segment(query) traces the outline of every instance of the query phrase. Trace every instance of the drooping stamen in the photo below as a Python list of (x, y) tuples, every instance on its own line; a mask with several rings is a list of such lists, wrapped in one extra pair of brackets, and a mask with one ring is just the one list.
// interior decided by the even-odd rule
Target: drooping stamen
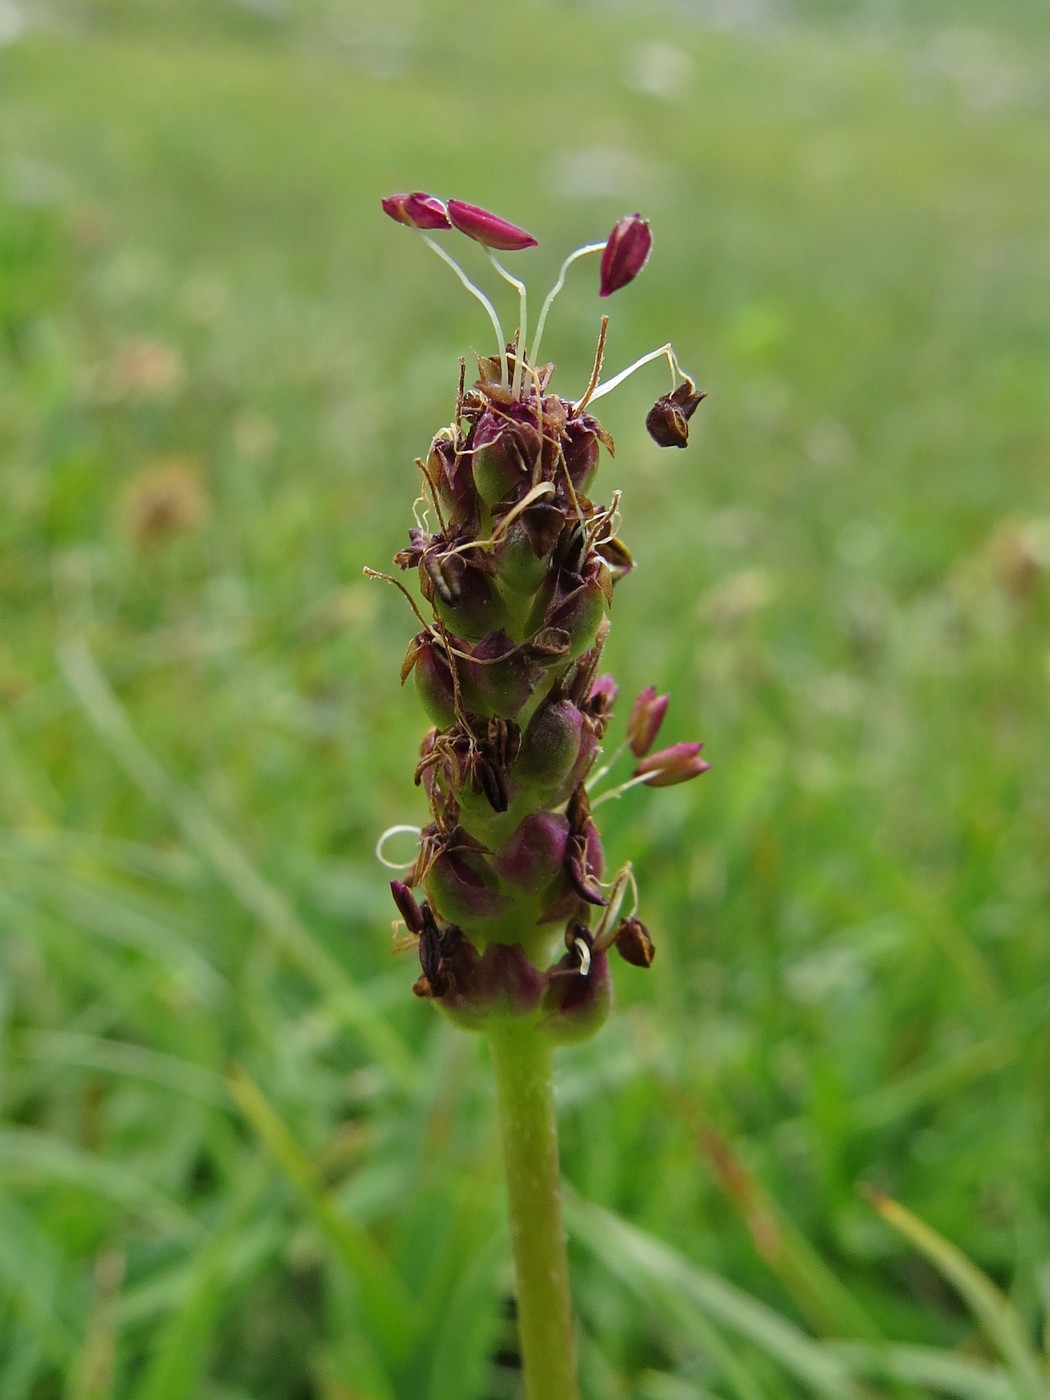
[(499, 522), (493, 530), (488, 544), (495, 545), (503, 538), (512, 523), (531, 505), (536, 501), (546, 496), (556, 494), (554, 485), (550, 482), (541, 482), (529, 490), (526, 494)]
[(630, 888), (633, 894), (635, 910), (638, 902), (637, 887), (631, 863), (628, 861), (617, 873), (611, 884), (609, 898), (593, 937), (591, 946), (594, 951), (601, 951), (612, 944), (615, 935), (614, 931), (618, 921), (625, 891)]
[(388, 582), (398, 589), (407, 600), (415, 616), (423, 628), (429, 632), (433, 632), (433, 625), (424, 617), (412, 596), (401, 582), (389, 575), (365, 566), (362, 571), (365, 577)]
[[(584, 786), (589, 798), (593, 789), (605, 778), (627, 751), (628, 745), (625, 739), (603, 763), (592, 772), (586, 780)], [(618, 792), (609, 791), (591, 799), (592, 810), (609, 796), (618, 795)]]
[(490, 261), (500, 276), (509, 284), (517, 288), (519, 299), (519, 323), (512, 391), (515, 395), (519, 395), (522, 387), (523, 366), (527, 336), (527, 290), (525, 284), (507, 271), (498, 260), (490, 248), (486, 246), (486, 252)]
[(402, 834), (410, 834), (418, 841), (422, 830), (417, 826), (406, 824), (397, 824), (386, 829), (377, 840), (375, 851), (376, 856), (380, 863), (389, 869), (399, 871), (411, 868), (415, 862), (416, 854), (408, 862), (397, 862), (389, 860), (385, 855), (385, 846), (390, 837)]
[(572, 941), (572, 950), (578, 954), (580, 961), (579, 974), (585, 978), (589, 973), (591, 964), (591, 950), (585, 939), (577, 938)]
[(548, 294), (541, 310), (534, 341), (529, 357), (533, 364), (538, 364), (539, 351), (547, 316), (553, 301), (563, 288), (568, 269), (576, 261), (586, 256), (602, 252), (606, 246), (606, 242), (585, 245), (571, 253), (563, 262), (558, 279)]
[(679, 381), (686, 378), (677, 360), (672, 345), (669, 343), (646, 354), (609, 380), (601, 384), (586, 395), (579, 408), (602, 397), (617, 387), (637, 370), (649, 363), (660, 358), (665, 358), (671, 371), (672, 392)]
[[(590, 806), (592, 812), (599, 806), (609, 800), (621, 798), (628, 790), (644, 785), (652, 786), (651, 774), (644, 774), (638, 776), (634, 776), (618, 785), (601, 793), (595, 797), (590, 797)], [(596, 780), (613, 765), (609, 763), (595, 776)], [(625, 744), (617, 753), (616, 757), (620, 757), (626, 748)]]
[[(415, 463), (423, 478), (432, 504), (435, 510), (440, 527), (443, 532), (446, 526), (436, 488), (430, 476), (422, 459), (417, 457)], [(414, 509), (417, 504), (422, 503), (424, 507), (424, 522), (425, 516), (426, 497), (420, 495), (413, 504), (413, 513), (418, 526), (420, 522), (419, 516)], [(426, 533), (430, 533), (427, 528)]]
[(497, 338), (501, 370), (501, 385), (508, 382), (508, 365), (504, 332), (494, 307), (489, 299), (471, 280), (455, 260), (438, 244), (424, 233), (423, 241), (445, 262), (449, 265), (459, 278), (464, 286), (481, 304), (488, 314)]

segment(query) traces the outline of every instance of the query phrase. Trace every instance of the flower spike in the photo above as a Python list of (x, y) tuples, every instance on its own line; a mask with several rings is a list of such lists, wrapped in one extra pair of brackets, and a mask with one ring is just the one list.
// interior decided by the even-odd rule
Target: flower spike
[(491, 249), (506, 251), (514, 251), (536, 246), (537, 240), (524, 229), (478, 206), (452, 199), (448, 201), (447, 212), (452, 226), (469, 237)]
[[(394, 826), (386, 835), (412, 832), (418, 843), (411, 863), (379, 858), (391, 869), (390, 892), (397, 911), (394, 950), (415, 946), (420, 970), (412, 989), (460, 1027), (487, 1036), (495, 1078), (517, 1277), (516, 1299), (526, 1393), (565, 1400), (578, 1396), (557, 1159), (551, 1051), (597, 1033), (614, 999), (608, 950), (635, 968), (653, 961), (653, 942), (638, 913), (638, 892), (629, 861), (609, 878), (596, 808), (636, 787), (673, 785), (705, 771), (699, 743), (679, 743), (651, 754), (669, 701), (651, 685), (634, 701), (624, 742), (602, 760), (618, 694), (615, 680), (601, 670), (613, 591), (631, 573), (632, 556), (619, 537), (621, 492), (613, 489), (602, 504), (593, 493), (602, 453), (613, 454), (613, 439), (587, 408), (644, 365), (664, 359), (670, 373), (670, 389), (654, 410), (658, 439), (683, 445), (688, 421), (700, 398), (667, 343), (601, 384), (608, 316), (602, 316), (593, 371), (582, 397), (566, 397), (551, 387), (554, 365), (538, 359), (543, 325), (570, 266), (585, 255), (601, 256), (603, 297), (635, 278), (650, 249), (649, 227), (638, 214), (621, 219), (606, 242), (585, 245), (567, 258), (542, 310), (531, 355), (527, 347), (526, 289), (493, 254), (533, 246), (533, 235), (479, 207), (415, 192), (383, 200), (386, 215), (421, 231), (421, 237), (487, 311), (498, 353), (476, 354), (477, 378), (470, 384), (461, 358), (454, 416), (415, 463), (424, 480), (396, 566), (417, 576), (416, 591), (373, 569), (364, 573), (397, 584), (415, 618), (400, 678), (411, 676), (432, 723), (421, 743), (413, 777), (430, 812), (424, 827)], [(507, 340), (493, 305), (429, 231), (452, 226), (483, 246), (496, 273), (519, 292), (518, 332)], [(590, 796), (628, 750), (637, 766), (628, 780)]]
[(616, 223), (608, 239), (602, 255), (600, 271), (600, 296), (604, 298), (631, 282), (643, 268), (651, 250), (652, 238), (648, 223), (639, 213), (625, 216)]
[(382, 208), (387, 215), (399, 223), (421, 230), (448, 229), (452, 227), (446, 207), (442, 201), (431, 195), (418, 191), (391, 195), (382, 200)]

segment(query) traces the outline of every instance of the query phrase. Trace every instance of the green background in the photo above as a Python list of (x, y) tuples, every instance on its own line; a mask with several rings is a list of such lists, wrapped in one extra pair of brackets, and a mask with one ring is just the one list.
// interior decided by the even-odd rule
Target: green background
[[(392, 905), (372, 847), (383, 828), (424, 814), (412, 775), (424, 718), (397, 673), (414, 621), (395, 592), (361, 577), (403, 545), (418, 481), (413, 461), (452, 413), (460, 354), (491, 349), (482, 312), (412, 234), (381, 217), (380, 196), (418, 187), (484, 204), (531, 228), (541, 245), (514, 260), (538, 304), (565, 254), (637, 208), (652, 221), (656, 246), (644, 276), (609, 303), (611, 371), (668, 339), (708, 394), (686, 453), (658, 451), (642, 426), (665, 375), (645, 369), (600, 405), (618, 449), (598, 480), (623, 492), (623, 533), (640, 566), (618, 589), (608, 656), (626, 702), (649, 682), (672, 692), (666, 741), (703, 737), (712, 772), (672, 792), (635, 792), (600, 809), (610, 861), (633, 860), (659, 954), (649, 974), (618, 965), (616, 1016), (593, 1042), (561, 1052), (559, 1094), (586, 1400), (1036, 1395), (1050, 1290), (1050, 765), (1050, 205), (1050, 30), (1042, 4), (573, 4), (99, 3), (60, 7), (4, 2), (0, 17), (0, 1388), (2, 1400), (498, 1400), (516, 1393), (505, 1351), (510, 1277), (485, 1053), (412, 997), (413, 955), (391, 953)], [(585, 386), (600, 312), (593, 264), (575, 267), (544, 338), (567, 398)], [(880, 1217), (860, 1184), (893, 1196), (961, 1250), (955, 1282)]]

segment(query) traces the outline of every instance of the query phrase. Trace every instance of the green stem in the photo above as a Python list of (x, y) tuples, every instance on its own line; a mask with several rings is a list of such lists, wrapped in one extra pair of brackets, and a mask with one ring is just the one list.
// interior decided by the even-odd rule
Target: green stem
[(516, 1268), (518, 1321), (527, 1400), (578, 1400), (568, 1270), (562, 1214), (556, 1116), (553, 1091), (552, 1050), (546, 1037), (538, 1033), (534, 1024), (497, 1023), (487, 1030), (495, 1072), (512, 1244)]

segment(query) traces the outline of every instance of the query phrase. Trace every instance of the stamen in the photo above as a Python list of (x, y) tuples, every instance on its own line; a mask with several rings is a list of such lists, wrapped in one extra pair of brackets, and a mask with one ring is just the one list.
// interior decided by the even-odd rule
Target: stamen
[(552, 482), (541, 482), (530, 490), (499, 522), (488, 538), (469, 540), (445, 550), (439, 555), (443, 559), (454, 555), (465, 554), (472, 550), (482, 550), (494, 548), (500, 542), (515, 519), (537, 500), (557, 493)]
[(366, 577), (385, 581), (396, 587), (406, 598), (414, 614), (423, 628), (429, 631), (433, 631), (432, 625), (424, 618), (412, 596), (401, 582), (391, 576), (365, 566), (362, 571)]
[(397, 862), (387, 859), (384, 853), (385, 846), (389, 838), (402, 834), (411, 834), (418, 840), (421, 834), (421, 828), (412, 825), (400, 824), (389, 827), (381, 834), (376, 844), (375, 853), (378, 860), (387, 868), (393, 870), (405, 870), (411, 868), (415, 862), (416, 856), (406, 862)]
[(622, 492), (617, 489), (612, 492), (610, 506), (595, 516), (589, 530), (588, 545), (592, 548), (616, 538), (620, 522), (619, 509)]
[(537, 500), (549, 495), (556, 495), (554, 484), (550, 482), (541, 482), (530, 489), (522, 499), (500, 520), (497, 526), (493, 529), (489, 544), (494, 545), (501, 540), (515, 519)]
[(416, 949), (419, 943), (418, 935), (408, 933), (403, 920), (393, 920), (392, 925), (392, 951), (397, 954)]
[(535, 338), (529, 358), (533, 364), (538, 364), (539, 351), (547, 316), (553, 301), (563, 288), (568, 269), (576, 261), (585, 256), (604, 251), (606, 244), (602, 242), (583, 246), (568, 256), (562, 265), (559, 276), (544, 302), (539, 319)]
[(525, 356), (525, 349), (527, 337), (527, 290), (525, 284), (507, 271), (497, 259), (490, 248), (486, 247), (486, 252), (491, 263), (502, 278), (517, 289), (519, 297), (519, 320), (518, 337), (516, 343), (515, 364), (512, 391), (516, 396), (520, 394), (522, 386), (522, 369)]
[[(627, 750), (628, 744), (625, 739), (603, 764), (589, 776), (584, 785), (589, 796), (593, 787), (597, 785), (612, 769)], [(597, 804), (593, 801), (591, 807)], [(597, 801), (604, 800), (600, 797)]]
[(638, 369), (659, 358), (665, 358), (671, 371), (672, 392), (679, 381), (685, 379), (672, 347), (669, 343), (641, 357), (610, 380), (603, 383), (592, 391), (590, 389), (579, 409), (583, 407), (583, 403), (595, 401), (616, 388)]
[(427, 515), (428, 502), (424, 495), (420, 494), (414, 500), (411, 507), (416, 526), (420, 531), (426, 534), (430, 533)]
[[(414, 463), (419, 469), (423, 477), (439, 522), (442, 532), (446, 528), (439, 500), (435, 486), (422, 459), (417, 457)], [(417, 500), (424, 499), (420, 496)]]
[(590, 806), (592, 811), (606, 801), (619, 798), (625, 793), (635, 787), (650, 783), (654, 773), (650, 772), (645, 774), (637, 775), (617, 786), (602, 793), (590, 801)]
[(505, 337), (497, 314), (490, 300), (471, 280), (455, 260), (438, 244), (424, 233), (423, 240), (439, 257), (451, 267), (467, 290), (480, 302), (487, 312), (497, 337), (501, 369), (501, 384), (508, 382), (508, 367)]
[(631, 863), (627, 862), (617, 873), (611, 885), (609, 900), (593, 938), (591, 947), (596, 951), (602, 951), (613, 942), (625, 891), (629, 887), (634, 891), (636, 909), (637, 905), (637, 889), (633, 874)]
[(585, 977), (589, 974), (591, 963), (591, 950), (587, 943), (583, 938), (573, 940), (573, 948), (578, 954), (580, 961), (580, 966), (579, 971), (581, 976)]

